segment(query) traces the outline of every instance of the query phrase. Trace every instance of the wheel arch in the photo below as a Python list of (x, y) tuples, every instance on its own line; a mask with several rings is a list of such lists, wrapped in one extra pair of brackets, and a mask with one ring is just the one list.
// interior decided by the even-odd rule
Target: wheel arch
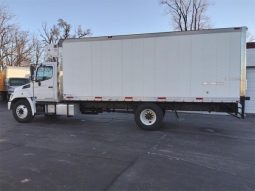
[(23, 100), (28, 102), (31, 108), (32, 114), (34, 116), (36, 112), (36, 108), (34, 103), (33, 102), (31, 98), (27, 98), (23, 97), (25, 98), (16, 98), (12, 100), (10, 106), (9, 105), (10, 110), (13, 110), (13, 107), (17, 101), (19, 101)]

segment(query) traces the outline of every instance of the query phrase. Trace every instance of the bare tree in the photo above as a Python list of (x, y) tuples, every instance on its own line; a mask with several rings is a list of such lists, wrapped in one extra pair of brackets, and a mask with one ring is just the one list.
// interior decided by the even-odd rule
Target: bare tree
[(27, 63), (27, 64), (31, 62), (31, 55), (33, 47), (33, 45), (30, 39), (29, 33), (28, 32), (20, 31), (17, 28), (14, 32), (13, 30), (13, 39), (11, 43), (9, 43), (7, 47), (8, 47), (9, 56), (6, 57), (6, 61), (5, 59), (7, 65), (20, 66), (25, 63)]
[(42, 55), (43, 57), (44, 46), (41, 40), (39, 40), (39, 38), (35, 36), (33, 36), (32, 41), (32, 46), (31, 59), (31, 63), (36, 65), (42, 62), (43, 60)]
[(7, 11), (5, 7), (0, 7), (0, 65), (5, 65), (5, 61), (8, 56), (10, 56), (11, 52), (9, 52), (9, 47), (8, 45), (12, 42), (12, 38), (11, 31), (15, 30), (14, 29), (14, 27), (10, 22), (12, 18), (12, 17)]
[(85, 30), (79, 25), (75, 31), (73, 33), (72, 30), (72, 25), (63, 19), (58, 19), (58, 21), (56, 25), (54, 25), (50, 28), (45, 24), (42, 25), (42, 31), (40, 35), (45, 45), (46, 44), (57, 44), (60, 39), (75, 38), (83, 38), (91, 34), (91, 30), (89, 29)]
[(55, 25), (54, 25), (50, 28), (49, 29), (46, 23), (44, 24), (42, 24), (42, 33), (41, 31), (40, 37), (41, 37), (43, 42), (46, 44), (53, 44), (57, 43), (60, 38), (60, 33), (59, 28)]
[(71, 25), (64, 20), (62, 19), (58, 19), (58, 22), (57, 27), (58, 25), (60, 32), (61, 30), (60, 34), (60, 38), (62, 39), (65, 39), (70, 38), (71, 26)]
[(13, 23), (12, 20), (13, 17), (11, 15), (5, 7), (0, 7), (0, 65), (4, 66), (9, 65), (19, 66), (24, 62), (25, 62), (29, 63), (31, 59), (32, 44), (30, 38), (29, 33), (24, 31), (21, 31), (16, 24)]
[(208, 0), (162, 0), (160, 1), (162, 5), (167, 7), (168, 11), (172, 18), (173, 25), (176, 30), (184, 31), (191, 30), (199, 30), (207, 28), (209, 28), (209, 18), (206, 14), (207, 9), (209, 5)]
[(85, 30), (79, 25), (73, 32), (71, 24), (60, 18), (57, 23), (51, 27), (48, 27), (46, 23), (42, 25), (42, 30), (40, 35), (40, 39), (34, 36), (31, 36), (28, 32), (20, 30), (20, 28), (13, 21), (13, 17), (8, 10), (4, 7), (0, 6), (0, 68), (10, 65), (17, 66), (23, 65), (24, 63), (29, 64), (39, 64), (42, 60), (42, 56), (45, 45), (50, 44), (56, 44), (60, 39), (75, 38), (83, 38), (91, 34), (91, 32), (89, 29)]
[(83, 38), (89, 35), (91, 35), (91, 30), (89, 29), (85, 29), (87, 30), (81, 29), (83, 28), (79, 25), (76, 30), (75, 33), (74, 38)]

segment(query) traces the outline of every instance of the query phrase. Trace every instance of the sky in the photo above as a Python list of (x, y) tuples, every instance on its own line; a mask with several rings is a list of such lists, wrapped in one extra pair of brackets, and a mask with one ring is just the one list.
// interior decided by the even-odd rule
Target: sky
[[(46, 23), (50, 26), (56, 23), (59, 18), (62, 18), (71, 24), (76, 27), (80, 25), (84, 28), (88, 28), (92, 30), (93, 36), (102, 36), (126, 34), (131, 34), (169, 31), (173, 30), (170, 18), (165, 8), (160, 5), (159, 0), (0, 0), (0, 5), (6, 6), (11, 13), (15, 16), (15, 21), (23, 30), (27, 30), (36, 35), (41, 29), (42, 23)], [(249, 28), (249, 32), (255, 37), (255, 0), (208, 0), (211, 4), (207, 12), (207, 14), (210, 18), (212, 28), (219, 28), (243, 26), (247, 26)]]

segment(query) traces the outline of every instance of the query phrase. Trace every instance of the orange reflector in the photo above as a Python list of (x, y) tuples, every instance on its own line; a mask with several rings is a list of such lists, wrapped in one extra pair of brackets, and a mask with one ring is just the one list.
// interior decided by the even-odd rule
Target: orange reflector
[(166, 97), (158, 97), (158, 99), (162, 100), (166, 99)]
[(158, 99), (157, 97), (158, 101), (166, 101), (166, 97), (158, 97)]
[(125, 99), (123, 100), (128, 101), (133, 101), (133, 97), (125, 97)]
[(95, 99), (95, 101), (102, 101), (102, 97), (100, 96), (96, 96)]

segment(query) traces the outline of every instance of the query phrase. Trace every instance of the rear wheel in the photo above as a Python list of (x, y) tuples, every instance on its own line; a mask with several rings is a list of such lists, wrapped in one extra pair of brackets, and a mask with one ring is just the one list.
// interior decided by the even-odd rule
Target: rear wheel
[(135, 111), (135, 121), (139, 128), (146, 130), (155, 130), (160, 128), (160, 125), (163, 119), (163, 111), (158, 105), (151, 103), (147, 103), (149, 104), (142, 104), (137, 107)]
[(29, 103), (25, 100), (20, 100), (15, 103), (14, 104), (12, 111), (14, 117), (16, 121), (23, 123), (27, 123), (28, 122), (33, 118), (31, 108)]

